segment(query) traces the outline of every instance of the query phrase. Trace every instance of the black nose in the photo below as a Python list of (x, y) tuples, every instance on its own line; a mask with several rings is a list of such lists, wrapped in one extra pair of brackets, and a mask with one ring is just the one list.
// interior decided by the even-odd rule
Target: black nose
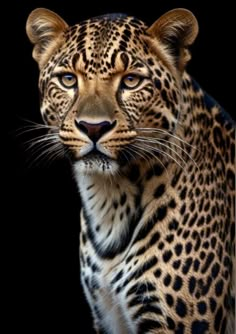
[(112, 123), (108, 121), (104, 121), (99, 123), (90, 123), (83, 121), (77, 121), (76, 119), (75, 123), (77, 128), (82, 132), (88, 136), (94, 143), (98, 141), (103, 135), (111, 130), (115, 127), (116, 123), (116, 121), (112, 122)]

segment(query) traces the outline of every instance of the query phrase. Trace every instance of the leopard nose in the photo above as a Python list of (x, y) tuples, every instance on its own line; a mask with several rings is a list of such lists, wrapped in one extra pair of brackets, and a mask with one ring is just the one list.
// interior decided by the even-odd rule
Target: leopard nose
[(85, 121), (80, 120), (80, 121), (75, 120), (76, 127), (83, 133), (85, 134), (95, 143), (105, 134), (110, 131), (115, 127), (116, 123), (116, 121), (112, 122), (107, 121), (103, 121), (99, 123), (89, 123)]

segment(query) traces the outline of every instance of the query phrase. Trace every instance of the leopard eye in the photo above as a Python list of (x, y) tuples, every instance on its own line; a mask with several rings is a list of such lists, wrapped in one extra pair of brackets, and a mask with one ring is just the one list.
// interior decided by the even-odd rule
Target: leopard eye
[(124, 77), (123, 76), (122, 83), (122, 88), (131, 89), (137, 88), (142, 81), (142, 78), (139, 76), (134, 74), (130, 74), (128, 75)]
[(75, 75), (70, 73), (64, 73), (66, 74), (62, 74), (59, 76), (59, 80), (60, 82), (64, 87), (69, 89), (74, 88), (77, 86), (77, 79)]

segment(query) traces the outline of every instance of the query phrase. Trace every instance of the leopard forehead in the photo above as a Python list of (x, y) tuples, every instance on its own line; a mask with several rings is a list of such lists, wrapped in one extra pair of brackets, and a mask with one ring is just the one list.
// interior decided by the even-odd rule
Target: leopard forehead
[[(63, 43), (51, 60), (55, 63), (55, 57), (58, 58), (57, 66), (76, 68), (77, 63), (84, 64), (82, 69), (87, 75), (100, 74), (106, 74), (116, 66), (115, 61), (118, 54), (124, 52), (129, 53), (130, 56), (135, 55), (135, 59), (140, 53), (140, 49), (145, 50), (145, 42), (142, 38), (146, 33), (147, 26), (141, 21), (134, 17), (131, 17), (124, 14), (109, 14), (85, 20), (73, 26), (68, 27), (63, 36)], [(123, 57), (122, 61), (125, 68), (127, 65), (128, 61), (127, 57)], [(47, 66), (50, 65), (50, 60)]]

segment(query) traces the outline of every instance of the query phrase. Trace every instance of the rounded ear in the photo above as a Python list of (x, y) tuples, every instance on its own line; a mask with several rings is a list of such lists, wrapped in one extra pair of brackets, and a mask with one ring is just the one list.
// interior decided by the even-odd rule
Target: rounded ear
[(147, 31), (148, 34), (159, 41), (170, 50), (171, 54), (175, 56), (176, 63), (179, 68), (184, 66), (185, 64), (190, 58), (189, 54), (186, 48), (193, 43), (198, 34), (198, 23), (194, 15), (189, 10), (180, 8), (169, 11), (163, 15), (156, 21), (152, 25)]
[(37, 8), (31, 12), (27, 20), (26, 27), (26, 31), (29, 38), (31, 42), (35, 45), (33, 51), (33, 58), (38, 62), (40, 67), (41, 67), (44, 62), (45, 58), (49, 59), (48, 58), (50, 52), (53, 48), (57, 44), (58, 38), (61, 34), (68, 26), (64, 20), (60, 16), (53, 12), (47, 9), (41, 8)]

